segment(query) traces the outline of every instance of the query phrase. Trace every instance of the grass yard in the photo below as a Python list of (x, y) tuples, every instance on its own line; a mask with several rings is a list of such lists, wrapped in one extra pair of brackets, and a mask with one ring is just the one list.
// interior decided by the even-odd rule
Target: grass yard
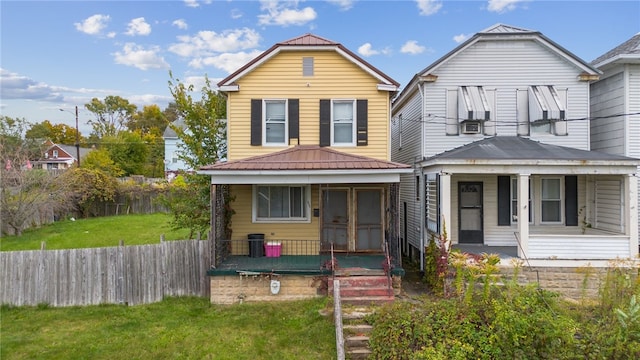
[(189, 233), (188, 229), (173, 230), (170, 224), (171, 218), (170, 214), (157, 213), (144, 215), (125, 215), (74, 220), (65, 220), (46, 225), (40, 228), (26, 230), (20, 237), (14, 236), (0, 237), (0, 251), (39, 250), (43, 241), (44, 241), (48, 250), (117, 246), (120, 240), (124, 241), (125, 245), (155, 244), (160, 242), (160, 237), (164, 234), (166, 240), (183, 240), (188, 238)]
[(160, 303), (130, 307), (114, 305), (63, 308), (2, 306), (1, 314), (0, 358), (4, 360), (29, 359), (140, 359), (225, 359), (234, 360), (251, 359), (336, 359), (334, 318), (320, 315), (319, 311), (326, 306), (326, 298), (282, 303), (248, 303), (223, 306), (210, 304), (208, 299), (186, 297), (168, 299)]

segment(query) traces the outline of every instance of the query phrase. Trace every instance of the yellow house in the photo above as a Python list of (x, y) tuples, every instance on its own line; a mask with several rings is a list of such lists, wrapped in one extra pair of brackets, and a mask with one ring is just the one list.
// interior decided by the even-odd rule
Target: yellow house
[[(385, 268), (388, 273), (401, 271), (399, 244), (399, 189), (400, 174), (413, 172), (410, 166), (390, 161), (390, 122), (391, 100), (398, 90), (398, 83), (340, 44), (311, 34), (278, 43), (218, 83), (219, 89), (227, 96), (227, 161), (201, 167), (198, 173), (211, 175), (212, 199), (216, 199), (216, 211), (212, 211), (212, 238), (216, 240), (214, 266), (209, 273), (212, 277), (212, 302), (227, 302), (263, 299), (275, 295), (273, 287), (263, 294), (258, 290), (241, 289), (242, 293), (214, 299), (223, 289), (225, 276), (260, 274), (285, 281), (284, 275), (318, 276), (342, 268)], [(283, 282), (277, 290), (288, 293), (280, 298), (294, 298), (306, 295)]]

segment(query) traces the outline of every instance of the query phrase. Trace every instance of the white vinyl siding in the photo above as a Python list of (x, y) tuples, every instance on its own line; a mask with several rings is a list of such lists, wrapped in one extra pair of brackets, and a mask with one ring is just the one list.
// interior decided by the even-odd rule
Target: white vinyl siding
[(625, 202), (622, 196), (622, 181), (618, 179), (609, 179), (605, 180), (595, 180), (595, 228), (603, 230), (607, 230), (617, 232), (624, 232), (624, 212), (623, 207)]
[[(541, 84), (553, 85), (557, 89), (566, 89), (566, 115), (568, 119), (585, 118), (589, 116), (589, 83), (577, 80), (581, 71), (572, 64), (562, 60), (557, 56), (533, 41), (522, 40), (520, 41), (500, 41), (498, 45), (485, 41), (474, 44), (438, 67), (438, 81), (425, 84), (425, 116), (422, 120), (425, 126), (424, 156), (429, 157), (483, 138), (484, 135), (447, 136), (445, 119), (451, 116), (449, 109), (458, 107), (448, 107), (448, 91), (457, 93), (458, 86), (470, 84), (481, 85), (489, 97), (490, 92), (495, 98), (495, 105), (492, 109), (495, 114), (496, 132), (497, 136), (517, 136), (516, 120), (521, 109), (517, 108), (517, 91), (527, 91), (530, 85)], [(531, 135), (532, 139), (551, 144), (589, 150), (589, 121), (568, 121), (567, 126), (567, 136), (550, 136), (549, 134)], [(412, 96), (420, 98), (420, 93), (416, 91)], [(403, 139), (403, 147), (407, 142)]]
[(622, 114), (625, 112), (624, 75), (623, 71), (593, 84), (591, 92), (591, 116), (593, 120), (591, 122), (591, 144), (593, 150), (614, 154), (624, 154), (625, 150), (625, 117), (610, 115)]

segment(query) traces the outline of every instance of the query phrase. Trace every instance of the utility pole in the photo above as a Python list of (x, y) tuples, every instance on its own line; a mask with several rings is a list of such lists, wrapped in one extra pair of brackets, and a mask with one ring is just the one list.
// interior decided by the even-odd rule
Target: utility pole
[(77, 161), (78, 169), (80, 166), (80, 148), (79, 137), (78, 118), (78, 107), (76, 104), (75, 109), (75, 116), (76, 134), (76, 138), (75, 145), (76, 149)]

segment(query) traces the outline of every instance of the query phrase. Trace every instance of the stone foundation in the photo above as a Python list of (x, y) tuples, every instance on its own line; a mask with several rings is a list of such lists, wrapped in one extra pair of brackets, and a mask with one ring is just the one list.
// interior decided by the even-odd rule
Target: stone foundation
[[(245, 302), (284, 301), (307, 299), (327, 296), (327, 288), (328, 280), (327, 276), (299, 275), (281, 275), (277, 276), (261, 275), (227, 275), (223, 276), (210, 276), (210, 300), (212, 304), (231, 304)], [(400, 276), (392, 276), (393, 289), (395, 295), (400, 295), (402, 279)], [(271, 279), (280, 281), (280, 289), (278, 294), (271, 294)]]
[[(326, 296), (326, 291), (327, 281), (326, 276), (296, 275), (267, 276), (259, 275), (227, 275), (223, 276), (210, 276), (211, 294), (210, 299), (212, 304), (229, 304), (245, 302), (278, 301), (285, 301), (306, 299), (323, 296)], [(280, 283), (280, 291), (276, 294), (272, 294), (271, 289), (271, 280), (278, 280)]]

